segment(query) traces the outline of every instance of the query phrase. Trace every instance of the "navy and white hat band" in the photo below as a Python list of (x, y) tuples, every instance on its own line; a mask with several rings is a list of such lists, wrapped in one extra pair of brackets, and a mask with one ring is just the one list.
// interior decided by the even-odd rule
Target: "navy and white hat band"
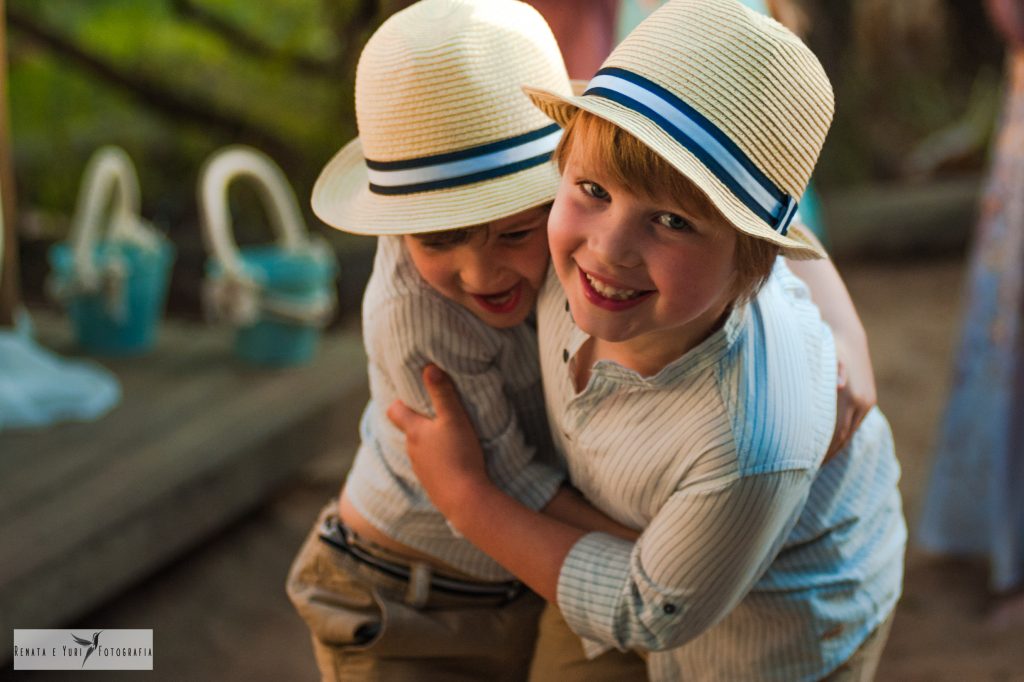
[(603, 68), (590, 82), (583, 96), (598, 96), (615, 102), (641, 114), (656, 124), (703, 163), (741, 202), (779, 234), (785, 235), (797, 209), (797, 201), (774, 184), (725, 133), (692, 107), (661, 86), (641, 76), (621, 68)]
[(369, 187), (372, 192), (383, 195), (400, 195), (458, 187), (489, 179), (504, 176), (548, 162), (562, 134), (561, 129), (556, 123), (518, 136), (458, 151), (413, 159), (385, 162), (366, 159)]

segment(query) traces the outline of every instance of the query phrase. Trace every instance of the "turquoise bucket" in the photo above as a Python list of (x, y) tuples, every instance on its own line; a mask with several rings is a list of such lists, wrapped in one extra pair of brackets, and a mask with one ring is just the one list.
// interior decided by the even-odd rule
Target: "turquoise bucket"
[[(334, 282), (337, 272), (336, 262), (326, 251), (315, 249), (289, 251), (273, 245), (244, 247), (238, 252), (244, 271), (258, 287), (261, 311), (259, 319), (251, 324), (238, 326), (235, 337), (234, 350), (237, 357), (251, 364), (270, 366), (288, 366), (306, 363), (315, 356), (321, 334), (320, 325), (312, 325), (302, 320), (301, 311), (333, 309), (334, 295)], [(210, 260), (207, 267), (207, 275), (214, 280), (224, 275), (218, 261)]]
[[(282, 171), (266, 155), (247, 147), (233, 146), (216, 153), (204, 166), (200, 179), (199, 195), (204, 232), (210, 252), (204, 285), (204, 300), (209, 316), (236, 327), (234, 350), (236, 357), (250, 364), (278, 367), (307, 363), (315, 356), (322, 330), (336, 309), (335, 280), (338, 268), (333, 253), (325, 243), (310, 239), (293, 194)], [(234, 240), (226, 197), (229, 183), (241, 175), (254, 179), (278, 236), (277, 243), (239, 248)]]
[(90, 353), (115, 356), (142, 354), (153, 347), (164, 310), (175, 250), (170, 240), (139, 216), (139, 189), (135, 168), (127, 154), (118, 147), (108, 146), (97, 150), (86, 166), (68, 241), (51, 246), (48, 257), (51, 268), (49, 286), (51, 294), (63, 304), (69, 314), (78, 346)]
[[(115, 281), (109, 274), (97, 290), (72, 289), (63, 299), (72, 324), (78, 346), (89, 353), (113, 356), (141, 354), (151, 349), (155, 341), (165, 305), (171, 270), (175, 255), (174, 249), (168, 241), (163, 241), (154, 249), (145, 249), (130, 243), (105, 242), (93, 247), (93, 258), (99, 273), (117, 273)], [(72, 248), (67, 243), (58, 243), (49, 250), (49, 261), (56, 282), (75, 282), (75, 268)]]

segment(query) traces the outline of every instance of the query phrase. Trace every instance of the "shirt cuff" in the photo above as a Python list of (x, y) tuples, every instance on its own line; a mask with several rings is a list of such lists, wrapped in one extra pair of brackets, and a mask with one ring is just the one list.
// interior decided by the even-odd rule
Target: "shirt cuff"
[[(571, 630), (586, 640), (624, 648), (616, 632), (616, 618), (623, 593), (630, 579), (630, 558), (634, 543), (607, 534), (594, 532), (581, 537), (571, 549), (563, 563), (559, 576), (557, 591), (558, 606)], [(585, 649), (596, 650), (595, 642), (591, 642)]]

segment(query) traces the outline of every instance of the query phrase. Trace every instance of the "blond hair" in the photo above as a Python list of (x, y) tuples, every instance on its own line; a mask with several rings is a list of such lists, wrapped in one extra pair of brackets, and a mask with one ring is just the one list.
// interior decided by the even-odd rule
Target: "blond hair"
[[(601, 118), (583, 110), (578, 110), (565, 126), (564, 133), (554, 153), (559, 169), (563, 170), (573, 149), (582, 150), (588, 164), (599, 167), (611, 181), (649, 199), (668, 197), (684, 207), (698, 219), (715, 221), (728, 225), (728, 221), (700, 189), (666, 161), (628, 132)], [(738, 230), (734, 258), (734, 278), (733, 291), (736, 302), (743, 302), (755, 296), (769, 275), (779, 251), (778, 245), (750, 236)]]

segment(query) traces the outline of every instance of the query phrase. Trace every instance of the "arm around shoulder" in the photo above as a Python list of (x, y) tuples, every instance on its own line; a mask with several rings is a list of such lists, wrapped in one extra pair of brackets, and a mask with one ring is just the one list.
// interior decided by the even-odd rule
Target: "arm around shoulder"
[[(868, 412), (877, 404), (877, 392), (866, 332), (843, 280), (831, 259), (786, 261), (791, 271), (807, 285), (823, 319), (832, 330), (835, 343), (838, 369), (837, 423), (826, 459), (844, 447)], [(807, 229), (802, 234), (820, 246), (820, 242)]]

